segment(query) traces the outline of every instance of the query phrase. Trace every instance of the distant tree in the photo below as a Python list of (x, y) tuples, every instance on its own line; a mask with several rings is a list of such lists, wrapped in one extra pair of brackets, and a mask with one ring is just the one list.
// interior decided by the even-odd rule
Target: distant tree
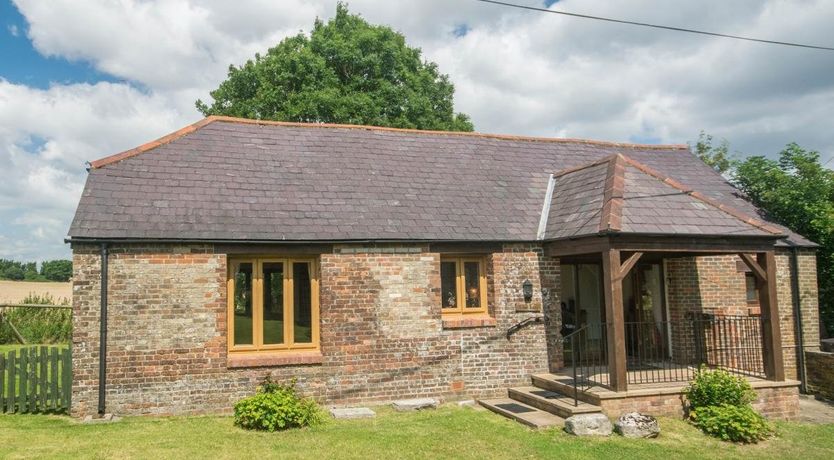
[(16, 281), (25, 279), (25, 272), (21, 266), (10, 265), (4, 268), (0, 272), (0, 279), (12, 280), (16, 280)]
[(50, 261), (43, 261), (41, 268), (41, 275), (49, 281), (57, 281), (64, 282), (69, 281), (72, 275), (72, 261), (68, 260), (52, 260)]
[(733, 166), (733, 160), (732, 156), (729, 152), (729, 143), (726, 139), (722, 139), (718, 145), (713, 145), (713, 136), (701, 131), (698, 140), (694, 146), (690, 145), (692, 152), (707, 164), (720, 173), (725, 175)]
[(812, 240), (820, 245), (818, 252), (818, 280), (820, 300), (820, 314), (829, 336), (834, 336), (834, 172), (822, 167), (819, 152), (806, 150), (791, 142), (779, 155), (778, 161), (759, 156), (753, 156), (737, 163), (731, 175), (735, 185), (743, 191), (753, 203), (765, 211), (769, 218)]
[(340, 2), (337, 6), (336, 16), (326, 23), (317, 19), (309, 36), (302, 33), (283, 40), (263, 56), (259, 54), (240, 67), (230, 66), (227, 79), (215, 90), (210, 92), (213, 102), (209, 105), (198, 99), (195, 106), (205, 115), (224, 115), (255, 119), (373, 125), (390, 127), (456, 131), (473, 131), (473, 126), (467, 115), (454, 112), (453, 101), (454, 87), (447, 75), (439, 73), (436, 63), (421, 60), (421, 49), (408, 46), (403, 35), (386, 26), (372, 25), (358, 15), (350, 14), (346, 5)]

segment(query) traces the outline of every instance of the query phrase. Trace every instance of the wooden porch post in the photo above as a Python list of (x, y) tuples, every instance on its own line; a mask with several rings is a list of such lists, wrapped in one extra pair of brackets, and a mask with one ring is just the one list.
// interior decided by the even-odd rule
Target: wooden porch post
[(607, 331), (607, 355), (609, 370), (609, 383), (612, 390), (617, 391), (627, 391), (627, 376), (625, 346), (625, 334), (623, 301), (620, 250), (610, 249), (602, 253), (603, 288), (606, 313)]
[(774, 250), (757, 254), (757, 260), (766, 278), (758, 281), (760, 304), (763, 320), (764, 363), (766, 375), (769, 380), (780, 381), (786, 381), (783, 359), (780, 320), (777, 297), (776, 262)]

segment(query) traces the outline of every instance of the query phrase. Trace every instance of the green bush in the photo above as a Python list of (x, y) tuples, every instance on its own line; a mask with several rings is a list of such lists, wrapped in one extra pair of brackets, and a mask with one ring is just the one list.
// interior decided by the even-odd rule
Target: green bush
[(295, 379), (289, 384), (283, 384), (272, 381), (268, 375), (258, 388), (256, 395), (239, 401), (234, 405), (234, 413), (235, 425), (247, 429), (267, 431), (275, 431), (298, 427), (311, 426), (320, 423), (323, 419), (322, 411), (312, 399), (300, 397), (295, 388)]
[(735, 406), (731, 405), (723, 405), (719, 406), (712, 406), (700, 407), (689, 413), (694, 424), (705, 433), (711, 436), (716, 437), (725, 441), (747, 443), (755, 443), (770, 436), (774, 431), (771, 425), (759, 414), (754, 411), (750, 405)]
[[(5, 318), (15, 326), (28, 343), (39, 343), (43, 344), (60, 343), (70, 343), (72, 333), (72, 309), (19, 308), (8, 308), (4, 314)], [(30, 294), (21, 302), (25, 304), (56, 305), (66, 305), (70, 302), (66, 298), (58, 302), (49, 294), (40, 295)], [(0, 343), (16, 343), (16, 339), (7, 321), (3, 321), (0, 325)]]
[(749, 383), (743, 378), (734, 376), (723, 370), (710, 370), (701, 369), (696, 372), (695, 377), (685, 390), (686, 397), (692, 410), (704, 407), (728, 405), (738, 407), (746, 406), (754, 400), (756, 395)]

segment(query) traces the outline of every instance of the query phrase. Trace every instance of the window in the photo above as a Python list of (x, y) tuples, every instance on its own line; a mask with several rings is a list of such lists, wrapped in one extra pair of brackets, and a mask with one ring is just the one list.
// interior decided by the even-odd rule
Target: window
[(757, 284), (755, 275), (751, 272), (745, 273), (746, 293), (746, 299), (748, 304), (754, 304), (758, 306), (759, 302)]
[(318, 283), (316, 272), (315, 260), (303, 258), (282, 259), (278, 258), (248, 258), (229, 260), (228, 295), (229, 348), (231, 352), (258, 352), (288, 350), (310, 350), (318, 348)]
[(486, 292), (485, 261), (484, 257), (442, 257), (440, 270), (441, 284), (442, 314), (486, 314), (487, 307)]

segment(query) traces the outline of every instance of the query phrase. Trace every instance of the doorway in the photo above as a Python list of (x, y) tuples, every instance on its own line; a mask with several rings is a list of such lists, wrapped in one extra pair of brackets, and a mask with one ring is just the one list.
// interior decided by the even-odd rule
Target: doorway
[(623, 280), (623, 301), (627, 356), (630, 362), (637, 364), (650, 364), (656, 361), (663, 361), (670, 358), (670, 349), (668, 325), (668, 312), (666, 307), (663, 266), (660, 262), (654, 263), (638, 263)]

